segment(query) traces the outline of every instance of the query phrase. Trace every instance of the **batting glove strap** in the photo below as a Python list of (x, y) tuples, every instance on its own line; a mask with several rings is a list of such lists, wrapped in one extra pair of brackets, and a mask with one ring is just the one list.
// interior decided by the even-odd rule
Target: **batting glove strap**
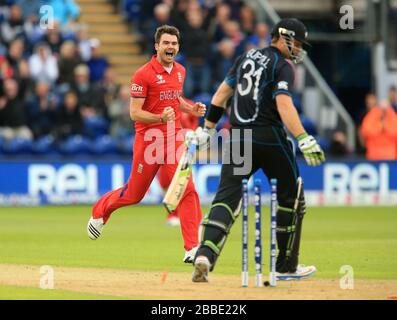
[(298, 140), (298, 145), (308, 165), (312, 166), (316, 166), (321, 164), (321, 163), (325, 161), (325, 156), (323, 151), (313, 136), (309, 135), (303, 136), (305, 135), (302, 135), (297, 138)]

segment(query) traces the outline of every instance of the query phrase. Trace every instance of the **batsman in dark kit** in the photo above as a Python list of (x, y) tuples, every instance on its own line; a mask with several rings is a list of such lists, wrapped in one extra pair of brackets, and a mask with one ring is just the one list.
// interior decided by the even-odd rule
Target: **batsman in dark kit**
[[(196, 132), (200, 148), (208, 148), (211, 137), (215, 135), (215, 127), (225, 110), (226, 101), (231, 97), (231, 118), (232, 130), (240, 130), (239, 138), (230, 140), (231, 163), (223, 163), (220, 184), (210, 211), (202, 222), (203, 228), (200, 246), (195, 257), (192, 281), (197, 282), (208, 282), (208, 272), (213, 270), (217, 259), (226, 241), (229, 232), (241, 209), (241, 193), (242, 179), (250, 177), (255, 171), (262, 169), (269, 180), (275, 178), (278, 182), (277, 238), (278, 252), (276, 267), (278, 280), (285, 280), (305, 278), (314, 274), (317, 269), (313, 266), (298, 265), (298, 261), (302, 222), (305, 211), (305, 202), (302, 182), (291, 144), (287, 139), (284, 125), (296, 139), (307, 163), (313, 166), (320, 165), (325, 159), (324, 154), (316, 140), (305, 132), (291, 98), (291, 91), (294, 80), (294, 72), (290, 61), (297, 63), (302, 61), (306, 53), (302, 46), (307, 44), (307, 30), (303, 23), (296, 19), (282, 19), (273, 29), (271, 46), (263, 49), (253, 49), (237, 58), (233, 66), (213, 97), (209, 111), (203, 128), (199, 127)], [(236, 174), (236, 169), (242, 165), (233, 163), (233, 150), (237, 143), (240, 151), (248, 143), (252, 143), (252, 154), (244, 155), (246, 161), (252, 161), (252, 169), (243, 174)], [(243, 137), (243, 131), (251, 129), (252, 137), (248, 142)]]

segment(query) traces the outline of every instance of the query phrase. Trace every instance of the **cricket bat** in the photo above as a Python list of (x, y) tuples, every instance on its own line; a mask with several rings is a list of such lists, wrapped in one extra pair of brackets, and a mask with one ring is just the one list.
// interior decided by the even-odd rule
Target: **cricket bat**
[(189, 181), (190, 175), (192, 168), (192, 164), (194, 160), (195, 153), (197, 146), (197, 140), (195, 136), (189, 138), (186, 142), (187, 148), (183, 153), (181, 157), (176, 171), (165, 195), (163, 201), (164, 206), (169, 213), (176, 209), (186, 189), (187, 185)]

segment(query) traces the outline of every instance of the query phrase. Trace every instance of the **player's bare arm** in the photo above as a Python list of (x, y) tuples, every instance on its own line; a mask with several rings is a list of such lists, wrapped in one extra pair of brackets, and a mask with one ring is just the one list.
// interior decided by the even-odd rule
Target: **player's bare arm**
[(151, 113), (142, 109), (143, 105), (145, 101), (145, 98), (131, 98), (130, 103), (130, 116), (133, 121), (138, 121), (144, 123), (156, 123), (169, 122), (175, 120), (175, 113), (172, 107), (166, 107), (162, 114), (157, 114)]
[[(226, 109), (226, 104), (227, 100), (231, 97), (233, 93), (233, 89), (224, 81), (223, 81), (217, 90), (212, 99), (211, 103), (211, 107), (214, 108), (214, 106), (220, 107), (221, 108)], [(207, 116), (207, 118), (205, 121), (205, 127), (211, 128), (215, 128), (217, 122), (210, 121)]]
[(179, 97), (180, 106), (180, 110), (183, 112), (191, 114), (195, 116), (196, 117), (200, 117), (204, 116), (206, 112), (206, 105), (200, 102), (196, 102), (196, 103), (192, 105), (186, 101), (181, 97)]
[(291, 133), (296, 139), (300, 135), (305, 133), (305, 129), (304, 129), (299, 117), (297, 110), (293, 104), (292, 99), (289, 95), (284, 94), (280, 94), (276, 96), (277, 110), (284, 124)]
[(320, 164), (325, 161), (324, 153), (319, 145), (313, 136), (307, 134), (299, 118), (299, 116), (290, 96), (283, 94), (278, 94), (276, 98), (277, 109), (282, 121), (287, 128), (294, 136), (298, 141), (298, 145), (301, 151), (304, 156), (307, 163), (312, 166), (316, 166)]

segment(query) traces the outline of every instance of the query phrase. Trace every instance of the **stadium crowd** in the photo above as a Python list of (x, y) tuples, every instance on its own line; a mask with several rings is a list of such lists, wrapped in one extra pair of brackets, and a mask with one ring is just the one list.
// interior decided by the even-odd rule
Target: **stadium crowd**
[[(117, 85), (117, 75), (105, 57), (100, 54), (100, 40), (90, 37), (88, 27), (77, 22), (81, 12), (75, 1), (49, 0), (0, 0), (0, 154), (102, 154), (131, 154), (133, 125), (129, 117), (129, 84)], [(187, 69), (184, 94), (188, 98), (209, 104), (211, 95), (220, 83), (238, 55), (251, 48), (268, 46), (270, 42), (269, 28), (265, 23), (256, 21), (255, 11), (241, 0), (109, 0), (121, 11), (139, 39), (143, 52), (149, 55), (153, 53), (153, 36), (157, 27), (163, 24), (173, 24), (181, 30), (181, 52), (177, 58)], [(320, 140), (324, 149), (335, 157), (350, 154), (346, 144), (346, 136), (337, 130), (330, 141)], [(379, 119), (387, 119), (390, 128), (397, 128), (396, 122), (397, 98), (396, 90), (392, 88), (389, 103), (371, 103), (377, 106), (391, 105), (385, 118), (381, 112)], [(53, 28), (41, 28), (39, 10), (44, 3), (54, 7), (55, 21)], [(373, 132), (366, 130), (364, 115), (363, 126), (357, 123), (360, 140), (363, 147), (379, 146)], [(295, 99), (303, 123), (309, 134), (317, 135), (316, 124), (302, 114), (298, 95)], [(394, 143), (395, 159), (397, 158), (397, 134), (384, 131), (390, 146)], [(194, 127), (199, 124), (186, 117), (186, 126)], [(225, 116), (217, 128), (229, 126)]]

